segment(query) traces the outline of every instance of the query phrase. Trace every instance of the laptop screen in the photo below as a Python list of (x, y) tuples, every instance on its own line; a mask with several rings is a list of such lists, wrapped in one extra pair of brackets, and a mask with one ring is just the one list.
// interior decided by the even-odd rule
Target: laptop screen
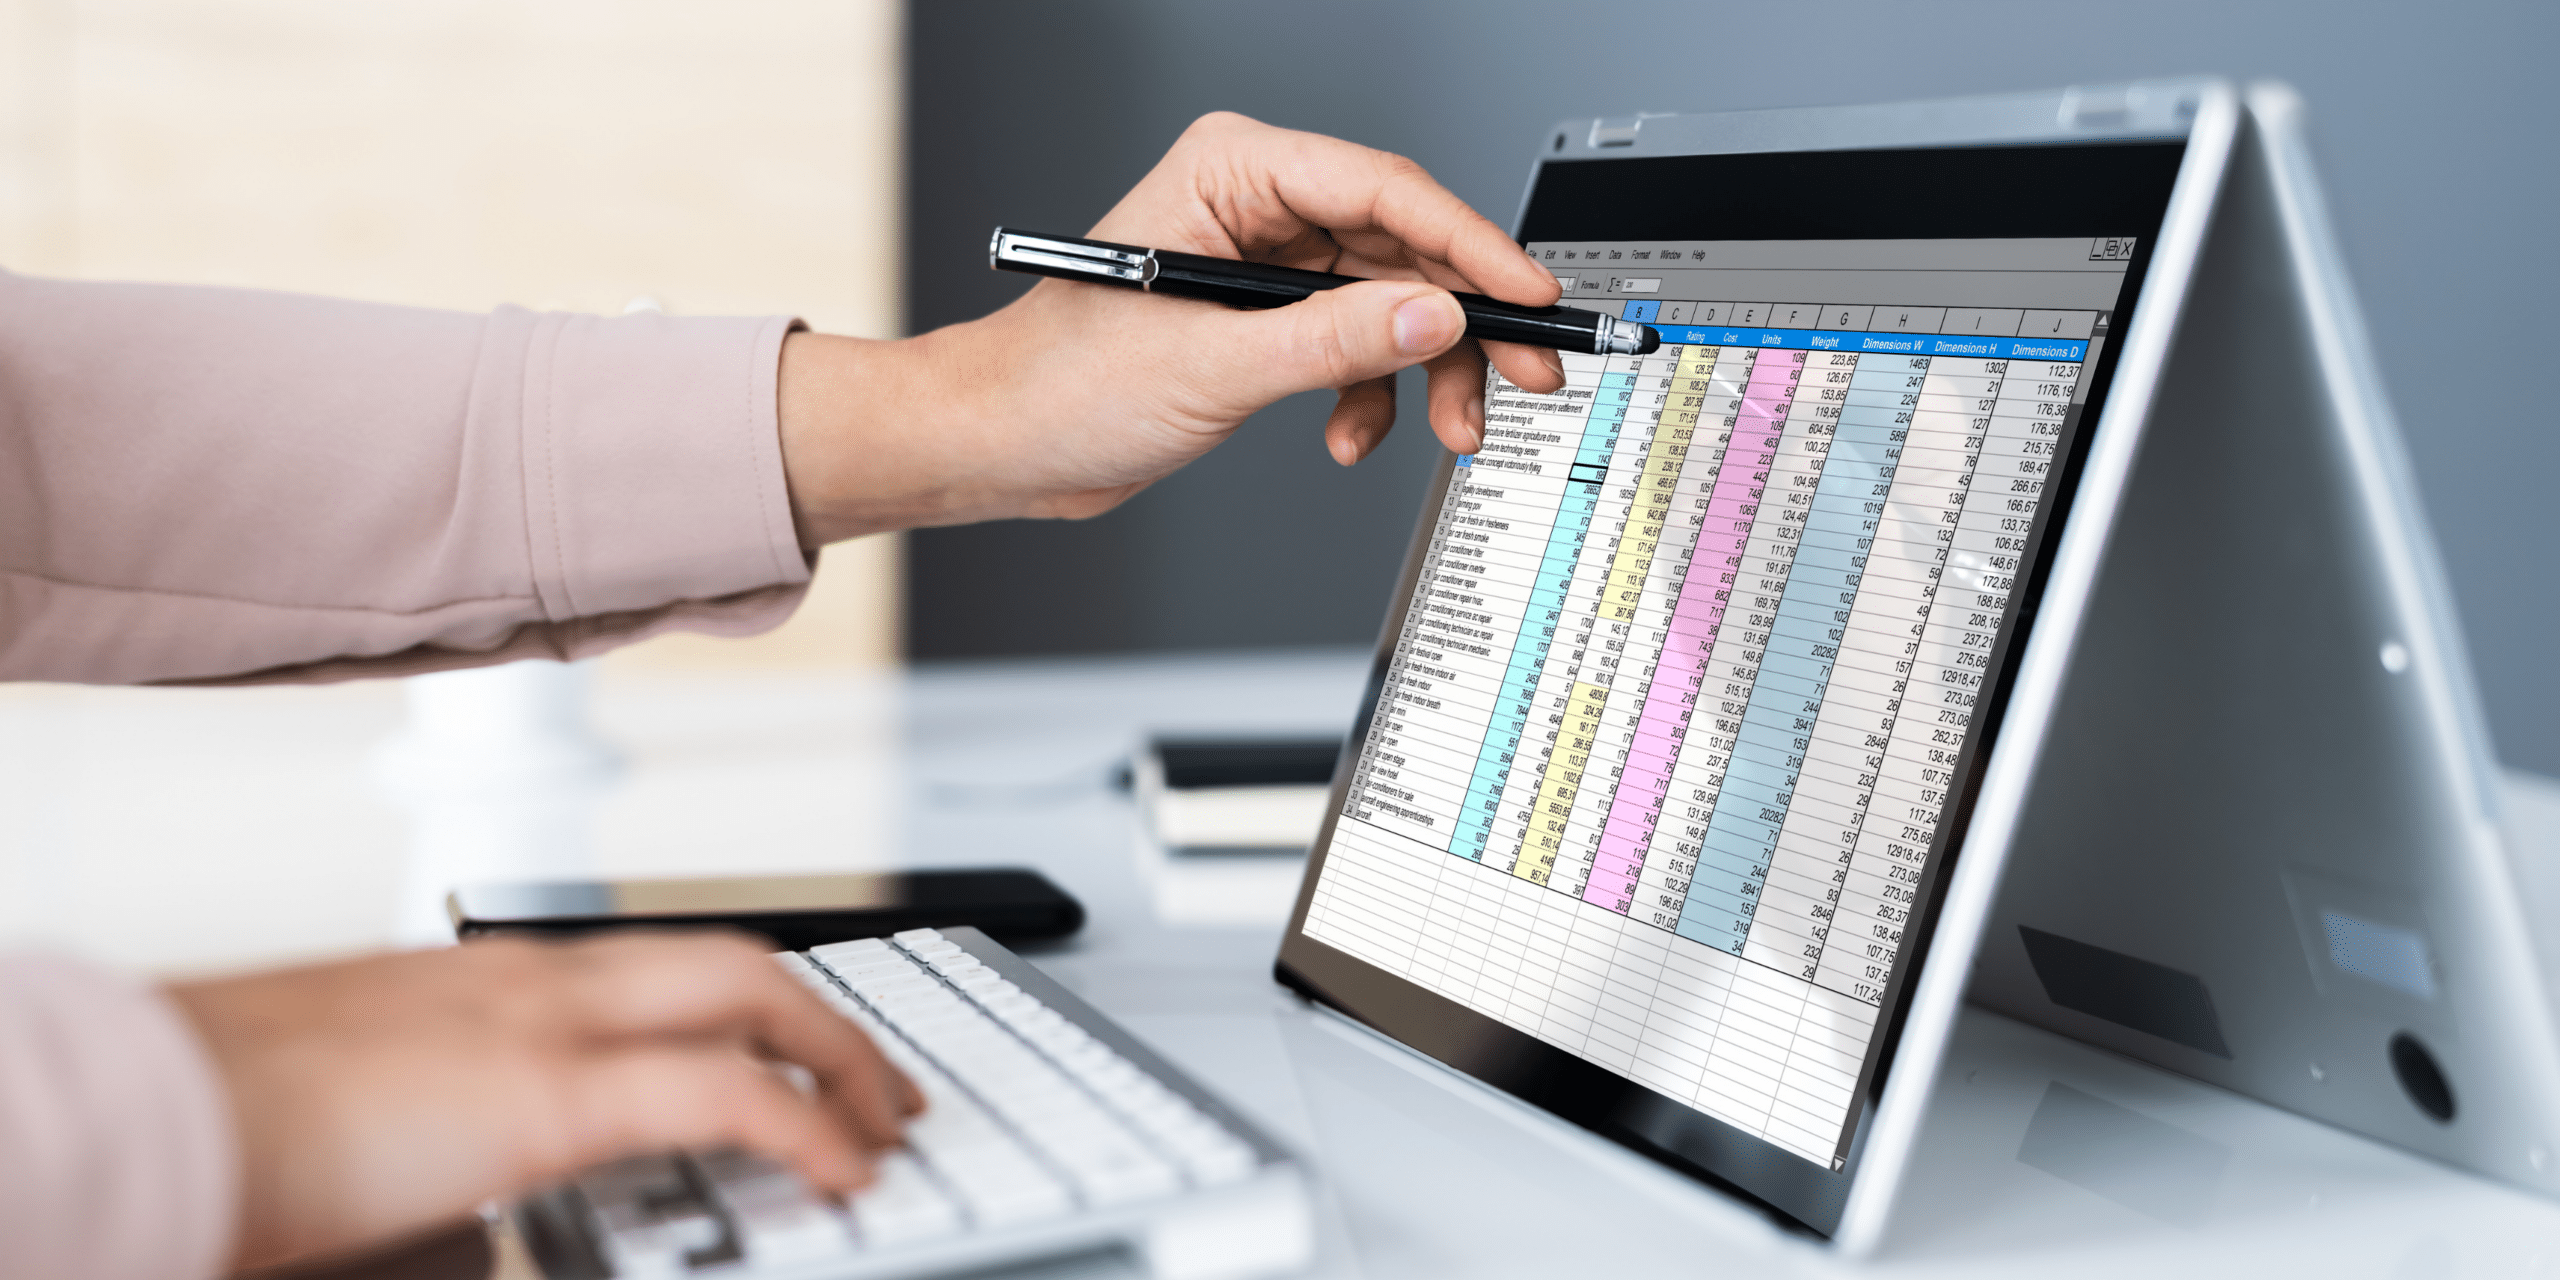
[[(1376, 686), (1283, 963), (1296, 968), (1311, 942), (1376, 974), (1313, 984), (1385, 1031), (1551, 1106), (1561, 1057), (1598, 1070), (1611, 1115), (1644, 1114), (1686, 1162), (1823, 1229), (1823, 1175), (1845, 1175), (1999, 704), (2057, 521), (2164, 203), (2178, 147), (1947, 152), (2029, 184), (2055, 152), (2106, 153), (2143, 200), (1980, 222), (2005, 234), (1965, 236), (1958, 206), (1793, 223), (1778, 208), (1678, 217), (1540, 213), (1550, 183), (1664, 160), (1548, 166), (1532, 199), (1525, 245), (1579, 305), (1655, 325), (1664, 344), (1648, 356), (1565, 355), (1566, 386), (1542, 395), (1490, 378), (1483, 446), (1443, 468), (1382, 650)], [(1799, 201), (1829, 174), (1845, 199), (1904, 153), (1683, 158), (1684, 180), (1724, 188), (1788, 159)], [(1340, 995), (1390, 978), (1446, 1006)]]

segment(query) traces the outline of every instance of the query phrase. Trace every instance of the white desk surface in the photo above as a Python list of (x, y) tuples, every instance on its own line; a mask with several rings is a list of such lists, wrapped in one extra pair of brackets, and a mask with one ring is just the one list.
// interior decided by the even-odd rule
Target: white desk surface
[[(1170, 868), (1146, 853), (1108, 771), (1146, 730), (1339, 732), (1352, 714), (1366, 655), (1325, 652), (1295, 656), (972, 664), (883, 679), (808, 675), (604, 677), (595, 718), (630, 766), (596, 812), (588, 864), (605, 875), (1023, 862), (1040, 868), (1086, 902), (1092, 921), (1074, 943), (1033, 959), (1309, 1154), (1321, 1177), (1319, 1276), (1942, 1276), (2560, 1276), (2560, 1207), (2209, 1087), (1983, 1013), (1970, 1014), (1934, 1104), (1920, 1169), (1884, 1257), (1850, 1268), (1697, 1185), (1298, 1005), (1268, 979), (1292, 868)], [(35, 690), (0, 699), (0, 799), (17, 823), (0, 856), (0, 940), (39, 939), (153, 968), (192, 968), (384, 943), (404, 907), (404, 815), (372, 792), (366, 752), (399, 723), (399, 701), (379, 685), (328, 690), (172, 691)], [(2521, 780), (2527, 801), (2560, 813), (2549, 789)]]

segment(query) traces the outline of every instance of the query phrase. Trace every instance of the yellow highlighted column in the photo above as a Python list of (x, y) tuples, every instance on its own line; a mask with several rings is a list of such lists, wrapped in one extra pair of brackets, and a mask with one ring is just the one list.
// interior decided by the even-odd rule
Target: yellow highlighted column
[(1571, 687), (1558, 741), (1547, 762), (1533, 807), (1527, 840), (1513, 874), (1541, 885), (1547, 883), (1558, 855), (1572, 807), (1597, 734), (1600, 715), (1607, 696), (1606, 688), (1576, 681)]
[[(1680, 353), (1672, 390), (1637, 478), (1637, 494), (1603, 582), (1599, 611), (1602, 622), (1631, 623), (1664, 528), (1718, 347), (1691, 347)], [(1610, 688), (1577, 681), (1570, 690), (1556, 746), (1547, 761), (1533, 805), (1525, 844), (1512, 874), (1540, 885), (1549, 882), (1594, 744)]]
[(1604, 621), (1631, 622), (1670, 513), (1671, 504), (1694, 432), (1708, 377), (1720, 348), (1694, 345), (1681, 352), (1673, 382), (1673, 395), (1668, 399), (1638, 478), (1637, 494), (1604, 590)]

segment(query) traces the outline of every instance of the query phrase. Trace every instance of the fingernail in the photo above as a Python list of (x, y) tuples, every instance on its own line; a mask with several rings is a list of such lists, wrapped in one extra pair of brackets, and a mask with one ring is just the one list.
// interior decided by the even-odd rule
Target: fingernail
[(1430, 355), (1446, 347), (1455, 340), (1463, 324), (1463, 316), (1453, 299), (1444, 294), (1433, 293), (1417, 296), (1398, 306), (1394, 314), (1394, 338), (1399, 351), (1408, 356)]
[(1476, 448), (1481, 448), (1485, 433), (1485, 398), (1479, 390), (1471, 396), (1467, 403), (1464, 416), (1464, 425), (1468, 427), (1474, 439)]

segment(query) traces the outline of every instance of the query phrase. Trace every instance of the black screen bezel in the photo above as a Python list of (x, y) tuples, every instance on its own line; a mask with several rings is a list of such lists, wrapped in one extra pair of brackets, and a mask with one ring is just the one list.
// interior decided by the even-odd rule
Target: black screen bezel
[(1439, 1061), (1766, 1209), (1786, 1225), (1827, 1237), (1835, 1230), (1863, 1156), (1868, 1131), (1944, 894), (2017, 673), (2017, 657), (2049, 577), (2061, 518), (2070, 508), (2087, 457), (2091, 422), (2103, 407), (2186, 148), (2184, 139), (2084, 143), (1745, 153), (1543, 161), (1534, 176), (1518, 227), (1519, 242), (2138, 237), (2110, 332), (2092, 356), (2086, 399), (2066, 423), (2062, 455), (2030, 533), (2025, 573), (2004, 619), (1958, 767), (1958, 796), (1946, 805), (1870, 1050), (1847, 1159), (1831, 1171), (1420, 986), (1305, 936), (1304, 922), (1420, 576), (1433, 524), (1456, 468), (1445, 454), (1432, 479), (1378, 646), (1354, 731), (1346, 742), (1335, 791), (1274, 969), (1280, 981)]

